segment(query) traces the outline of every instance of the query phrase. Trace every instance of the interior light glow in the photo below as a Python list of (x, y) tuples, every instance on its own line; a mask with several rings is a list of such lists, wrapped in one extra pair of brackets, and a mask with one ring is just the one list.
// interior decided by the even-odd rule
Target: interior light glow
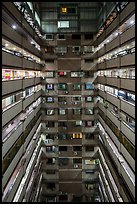
[(67, 8), (63, 7), (61, 9), (62, 13), (67, 13)]
[(133, 24), (135, 22), (132, 20), (131, 19), (130, 24)]
[(15, 29), (17, 28), (16, 25), (13, 25), (12, 28)]
[(6, 43), (5, 45), (6, 47), (10, 45)]

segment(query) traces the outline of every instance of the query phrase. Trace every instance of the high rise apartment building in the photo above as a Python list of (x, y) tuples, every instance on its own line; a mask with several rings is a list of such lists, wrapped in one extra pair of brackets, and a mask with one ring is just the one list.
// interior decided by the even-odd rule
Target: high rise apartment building
[(3, 202), (127, 202), (135, 202), (135, 196), (135, 2), (24, 2), (3, 2), (2, 7), (2, 127), (2, 198)]

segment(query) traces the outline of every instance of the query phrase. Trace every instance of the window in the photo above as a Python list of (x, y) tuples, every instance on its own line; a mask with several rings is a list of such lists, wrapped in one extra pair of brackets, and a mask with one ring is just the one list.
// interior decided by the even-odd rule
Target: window
[(81, 115), (82, 113), (82, 109), (80, 108), (74, 108), (73, 110), (73, 114), (76, 115)]
[(47, 110), (46, 111), (46, 115), (54, 115), (55, 114), (55, 110), (53, 109), (49, 109)]
[(85, 108), (85, 115), (93, 115), (94, 113), (94, 112), (93, 108)]
[(62, 140), (65, 139), (63, 140), (67, 139), (71, 139), (71, 136), (68, 134), (60, 134), (58, 135), (60, 140)]
[(72, 139), (82, 139), (82, 133), (73, 133), (72, 137), (74, 138)]
[(54, 103), (52, 102), (54, 102), (54, 98), (52, 97), (46, 97), (46, 102)]
[(82, 151), (82, 146), (73, 146), (73, 150), (74, 152), (77, 151)]
[(59, 195), (59, 202), (62, 201), (66, 201), (67, 203), (68, 199), (68, 195)]
[(51, 165), (55, 164), (56, 160), (55, 158), (47, 158), (47, 164), (51, 164)]
[(92, 127), (93, 125), (93, 121), (85, 121), (85, 127)]
[(85, 145), (85, 150), (86, 152), (90, 151), (94, 151), (94, 146), (88, 146), (90, 145), (86, 146)]
[(61, 104), (66, 104), (67, 102), (67, 101), (66, 97), (58, 97), (58, 102)]
[(59, 72), (58, 71), (58, 76), (62, 77), (67, 75), (67, 73), (63, 71)]
[(85, 102), (93, 102), (93, 97), (89, 96), (85, 97)]
[(46, 84), (46, 89), (49, 90), (54, 90), (54, 84)]
[(58, 114), (61, 115), (65, 115), (67, 111), (67, 109), (61, 109), (61, 107), (58, 111)]
[(82, 164), (82, 158), (74, 158), (73, 160), (73, 164)]
[(62, 7), (61, 10), (62, 13), (67, 13), (67, 8), (66, 7)]
[(58, 21), (58, 28), (69, 28), (69, 21)]
[(75, 120), (75, 126), (82, 126), (82, 121), (81, 120), (77, 120), (76, 122)]
[(58, 34), (58, 40), (64, 40), (65, 39), (65, 35), (63, 34)]
[(45, 34), (45, 36), (44, 36), (46, 40), (53, 40), (53, 34)]
[(63, 83), (59, 83), (61, 84), (58, 84), (58, 90), (66, 90), (67, 88), (67, 84)]
[(85, 90), (93, 90), (94, 88), (93, 89), (93, 84), (91, 83), (86, 83), (85, 86)]
[(67, 127), (67, 122), (61, 121), (59, 122), (58, 123), (58, 127)]
[(67, 146), (59, 146), (59, 151), (67, 151)]
[(54, 170), (49, 169), (51, 170), (46, 170), (46, 174), (55, 174), (57, 172)]
[(92, 33), (88, 33), (84, 35), (85, 40), (89, 40), (93, 39), (93, 34)]
[(47, 72), (45, 73), (46, 77), (50, 77), (48, 78), (52, 77), (50, 78), (54, 77), (54, 72)]
[(85, 63), (92, 63), (93, 61), (93, 59), (85, 59)]
[(80, 46), (73, 46), (72, 48), (72, 52), (77, 53), (81, 52), (80, 51)]
[(81, 39), (81, 35), (79, 34), (72, 34), (72, 39)]
[(55, 122), (53, 121), (47, 121), (46, 127), (55, 127)]
[(67, 158), (59, 158), (59, 166), (64, 166), (68, 165), (69, 159)]
[(81, 90), (81, 84), (74, 84), (73, 86), (74, 90)]
[(70, 7), (66, 6), (68, 7), (64, 6), (60, 8), (61, 15), (62, 14), (76, 14), (77, 12), (77, 8), (76, 7), (72, 7), (68, 6)]
[(81, 101), (81, 97), (77, 96), (78, 97), (72, 97), (72, 101), (75, 102), (80, 102)]
[(76, 71), (78, 72), (71, 72), (71, 77), (83, 77), (84, 73), (83, 75), (83, 72), (80, 72)]

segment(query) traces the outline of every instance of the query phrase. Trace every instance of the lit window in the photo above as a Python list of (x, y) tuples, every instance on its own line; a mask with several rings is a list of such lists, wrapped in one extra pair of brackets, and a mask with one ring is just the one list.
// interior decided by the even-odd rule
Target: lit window
[(62, 7), (61, 10), (62, 13), (67, 13), (67, 8), (66, 7)]
[(46, 87), (47, 90), (53, 90), (54, 89), (54, 85), (52, 84), (47, 84)]
[(46, 112), (47, 115), (54, 115), (55, 114), (55, 110), (53, 109), (48, 109)]
[(78, 139), (82, 139), (82, 133), (73, 133), (73, 138)]
[(74, 110), (73, 108), (73, 114), (76, 115), (80, 115), (82, 112), (83, 111), (79, 108), (75, 108)]
[(66, 109), (59, 109), (59, 114), (61, 115), (65, 115), (66, 113)]
[(93, 89), (93, 84), (91, 83), (86, 83), (85, 85), (85, 89), (88, 90), (93, 90), (94, 88)]
[(93, 112), (93, 108), (86, 108), (85, 111), (85, 115), (91, 115), (95, 112)]
[(58, 89), (61, 90), (66, 90), (67, 89), (67, 85), (63, 83), (59, 83), (61, 84), (58, 84)]
[(85, 97), (85, 102), (93, 102), (93, 97), (89, 96)]
[(78, 126), (82, 126), (82, 121), (80, 120), (76, 121), (75, 120), (75, 125)]
[(75, 90), (81, 90), (81, 84), (75, 84), (73, 85), (74, 89)]
[(52, 97), (47, 97), (46, 100), (46, 102), (54, 102), (54, 98)]
[(58, 21), (58, 28), (69, 28), (69, 21)]

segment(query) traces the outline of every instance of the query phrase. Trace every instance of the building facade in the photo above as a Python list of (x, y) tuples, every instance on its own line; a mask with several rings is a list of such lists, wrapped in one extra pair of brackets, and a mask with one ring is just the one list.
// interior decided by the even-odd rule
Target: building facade
[(3, 202), (83, 202), (135, 202), (135, 196), (135, 2), (104, 2), (100, 4), (96, 2), (66, 2), (60, 3), (56, 2), (3, 2), (2, 7), (2, 128), (2, 177)]

